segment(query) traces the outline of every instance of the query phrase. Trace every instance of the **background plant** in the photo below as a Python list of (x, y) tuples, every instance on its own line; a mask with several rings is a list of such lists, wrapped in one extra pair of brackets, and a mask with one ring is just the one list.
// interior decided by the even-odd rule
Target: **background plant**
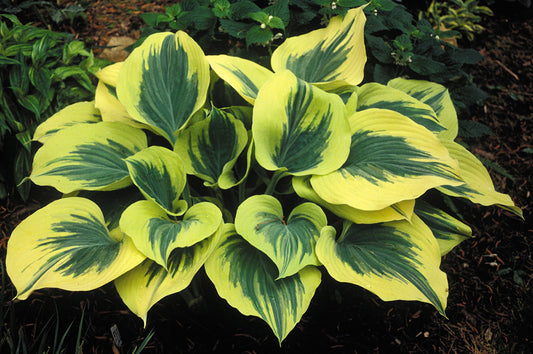
[[(439, 84), (416, 80), (394, 79), (386, 84), (362, 83), (365, 62), (363, 32), (365, 17), (360, 7), (331, 20), (327, 28), (288, 39), (272, 53), (270, 70), (250, 60), (225, 55), (205, 56), (200, 47), (185, 32), (153, 34), (123, 62), (98, 72), (99, 82), (94, 103), (82, 102), (67, 107), (39, 126), (33, 138), (43, 143), (35, 157), (30, 178), (35, 184), (52, 186), (69, 196), (55, 201), (31, 215), (16, 228), (9, 241), (6, 265), (19, 299), (25, 299), (36, 289), (53, 286), (69, 290), (91, 290), (112, 281), (126, 305), (146, 323), (148, 310), (163, 297), (186, 289), (202, 265), (221, 297), (244, 314), (258, 316), (269, 324), (280, 343), (301, 318), (321, 281), (320, 265), (336, 280), (363, 286), (385, 300), (416, 300), (428, 302), (444, 315), (448, 288), (445, 274), (439, 268), (441, 256), (472, 234), (470, 228), (436, 206), (432, 196), (460, 197), (484, 205), (494, 204), (520, 215), (509, 196), (496, 192), (487, 172), (479, 161), (456, 141), (458, 120), (447, 90)], [(219, 107), (212, 105), (215, 96), (226, 97), (237, 94), (248, 104)], [(227, 84), (216, 87), (217, 76)]]
[(464, 35), (469, 41), (473, 40), (475, 35), (483, 32), (484, 28), (480, 23), (482, 20), (482, 16), (492, 16), (493, 12), (489, 7), (479, 5), (479, 1), (475, 0), (453, 0), (440, 2), (433, 0), (424, 16), (425, 15), (436, 29), (454, 30), (458, 32), (458, 39)]
[(81, 41), (73, 40), (70, 35), (55, 32), (23, 24), (13, 15), (0, 15), (0, 78), (2, 85), (0, 93), (0, 149), (2, 153), (2, 175), (0, 179), (0, 198), (4, 198), (16, 184), (20, 195), (24, 200), (28, 196), (30, 184), (20, 182), (28, 175), (32, 157), (31, 140), (35, 127), (58, 110), (71, 103), (92, 97), (95, 88), (89, 76), (108, 62), (97, 60)]

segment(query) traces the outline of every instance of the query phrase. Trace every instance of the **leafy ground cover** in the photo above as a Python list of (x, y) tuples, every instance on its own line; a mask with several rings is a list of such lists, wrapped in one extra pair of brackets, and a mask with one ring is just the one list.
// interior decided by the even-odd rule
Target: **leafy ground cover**
[[(516, 12), (502, 12), (495, 8), (495, 16), (484, 23), (487, 31), (471, 44), (483, 54), (485, 59), (474, 67), (472, 74), (477, 85), (491, 95), (485, 104), (472, 110), (471, 118), (489, 126), (494, 135), (464, 139), (474, 153), (487, 162), (498, 190), (510, 194), (524, 211), (525, 223), (500, 209), (482, 207), (475, 209), (458, 206), (459, 210), (469, 210), (462, 214), (476, 237), (463, 243), (443, 259), (442, 268), (449, 276), (450, 292), (446, 318), (441, 317), (430, 305), (406, 302), (385, 303), (367, 292), (354, 286), (338, 284), (326, 276), (303, 320), (284, 342), (281, 349), (266, 325), (256, 318), (245, 318), (219, 298), (211, 284), (200, 274), (192, 291), (164, 299), (149, 313), (148, 328), (122, 304), (112, 285), (87, 293), (73, 293), (57, 290), (40, 290), (23, 302), (9, 302), (15, 293), (6, 275), (2, 272), (0, 352), (25, 343), (28, 352), (37, 352), (40, 345), (53, 348), (72, 323), (64, 344), (70, 353), (74, 350), (79, 323), (84, 352), (131, 352), (153, 329), (155, 333), (144, 351), (152, 352), (203, 353), (209, 352), (288, 353), (310, 352), (335, 353), (371, 352), (510, 353), (528, 353), (533, 351), (533, 276), (532, 243), (533, 129), (533, 49), (530, 44), (533, 33), (532, 16), (523, 16), (524, 8), (515, 5)], [(165, 2), (145, 3), (118, 1), (92, 3), (87, 9), (87, 24), (72, 29), (81, 38), (92, 38), (94, 45), (104, 45), (112, 35), (129, 35), (135, 37), (140, 27), (139, 12), (155, 10)], [(0, 208), (0, 233), (3, 259), (7, 238), (17, 223), (46, 202), (50, 192), (38, 189), (30, 202), (22, 205), (18, 200), (7, 200)], [(117, 328), (121, 337), (119, 341), (113, 328)]]

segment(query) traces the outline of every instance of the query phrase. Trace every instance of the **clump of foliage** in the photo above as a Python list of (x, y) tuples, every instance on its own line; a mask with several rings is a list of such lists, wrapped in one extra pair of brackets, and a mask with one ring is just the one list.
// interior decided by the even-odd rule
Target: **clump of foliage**
[(0, 0), (1, 5), (0, 9), (0, 13), (16, 15), (22, 22), (33, 21), (37, 18), (41, 25), (51, 30), (64, 25), (72, 26), (81, 23), (86, 23), (87, 17), (85, 12), (86, 8), (78, 3), (71, 3), (63, 7), (59, 7), (59, 1), (45, 0), (24, 0), (20, 1), (8, 0)]
[[(166, 9), (165, 13), (149, 13), (142, 15), (147, 26), (144, 31), (145, 36), (161, 31), (185, 30), (212, 54), (227, 53), (229, 43), (231, 54), (267, 64), (270, 53), (281, 41), (283, 37), (301, 34), (311, 28), (318, 28), (336, 14), (342, 16), (351, 8), (366, 5), (364, 10), (368, 18), (365, 31), (365, 37), (369, 59), (366, 69), (365, 82), (375, 81), (384, 84), (396, 77), (404, 77), (427, 80), (442, 84), (449, 89), (454, 103), (460, 114), (465, 113), (472, 105), (482, 103), (486, 98), (487, 94), (475, 86), (470, 76), (465, 70), (465, 66), (475, 64), (483, 58), (476, 50), (459, 48), (446, 42), (445, 38), (457, 36), (458, 32), (450, 30), (446, 31), (435, 28), (425, 16), (417, 20), (413, 16), (403, 5), (391, 0), (374, 0), (369, 2), (364, 0), (336, 1), (314, 0), (281, 0), (270, 2), (232, 1), (225, 0), (185, 0)], [(486, 127), (481, 127), (478, 132), (487, 131)], [(470, 121), (465, 121), (465, 125), (471, 125)], [(145, 39), (143, 35), (139, 43)]]
[[(32, 156), (30, 142), (36, 126), (63, 107), (74, 102), (91, 98), (94, 94), (95, 89), (89, 75), (108, 63), (95, 59), (92, 53), (86, 49), (83, 42), (72, 40), (71, 36), (23, 24), (13, 15), (0, 15), (0, 79), (1, 83), (0, 94), (0, 150), (2, 154), (2, 172), (0, 176), (0, 198), (4, 198), (14, 184), (18, 185), (29, 172)], [(18, 191), (23, 198), (27, 197), (30, 184), (24, 183), (18, 186)], [(10, 171), (10, 176), (3, 171)]]
[(476, 157), (455, 141), (458, 129), (457, 115), (447, 90), (439, 84), (418, 80), (394, 79), (386, 84), (362, 83), (366, 59), (363, 30), (366, 18), (361, 7), (347, 11), (345, 18), (334, 17), (327, 27), (288, 39), (271, 54), (271, 70), (247, 59), (225, 55), (205, 55), (200, 46), (185, 32), (153, 34), (124, 61), (97, 72), (99, 80), (94, 102), (77, 103), (60, 111), (40, 125), (32, 138), (44, 144), (36, 153), (30, 178), (35, 184), (53, 187), (66, 195), (30, 215), (14, 231), (8, 243), (6, 267), (20, 299), (26, 299), (36, 289), (54, 287), (69, 290), (91, 290), (113, 281), (119, 294), (130, 310), (146, 322), (149, 309), (160, 299), (186, 289), (202, 266), (220, 296), (243, 314), (263, 318), (281, 342), (296, 325), (308, 307), (325, 271), (338, 281), (362, 286), (385, 300), (417, 300), (431, 304), (444, 315), (448, 292), (447, 275), (439, 269), (441, 256), (472, 234), (469, 227), (438, 206), (442, 198), (457, 197), (485, 205), (496, 205), (521, 215), (509, 196), (495, 191), (488, 172)]
[(481, 103), (488, 95), (474, 85), (469, 74), (465, 70), (466, 66), (478, 63), (483, 57), (472, 48), (459, 48), (445, 41), (445, 39), (457, 35), (454, 31), (437, 31), (428, 20), (423, 17), (417, 20), (401, 6), (394, 5), (375, 9), (369, 13), (365, 36), (372, 65), (368, 65), (366, 69), (366, 77), (372, 77), (376, 82), (385, 83), (396, 77), (408, 77), (412, 79), (422, 79), (442, 84), (449, 89), (455, 106), (461, 113), (465, 113), (471, 105)]
[(482, 20), (482, 16), (492, 16), (493, 12), (489, 7), (479, 5), (479, 1), (475, 0), (455, 0), (439, 1), (433, 0), (424, 16), (425, 15), (436, 29), (452, 30), (458, 32), (457, 37), (462, 39), (463, 35), (469, 40), (473, 40), (475, 35), (484, 32), (484, 27), (479, 24)]

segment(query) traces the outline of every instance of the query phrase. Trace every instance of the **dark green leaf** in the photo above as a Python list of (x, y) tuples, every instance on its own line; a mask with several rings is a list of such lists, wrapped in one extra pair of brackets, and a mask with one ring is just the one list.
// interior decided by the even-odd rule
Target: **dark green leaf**
[(29, 154), (31, 151), (31, 142), (32, 138), (31, 134), (29, 130), (25, 130), (25, 131), (17, 133), (16, 136), (17, 139), (21, 144), (27, 151)]
[(27, 151), (23, 149), (19, 149), (16, 154), (14, 166), (14, 178), (17, 185), (17, 190), (19, 194), (24, 201), (28, 199), (31, 186), (30, 180), (24, 180), (29, 174), (30, 169), (31, 165), (31, 154)]
[[(285, 26), (288, 25), (290, 19), (289, 2), (288, 0), (279, 0), (272, 3), (274, 4), (266, 8), (265, 7), (265, 12), (266, 12), (270, 15), (280, 18)], [(276, 28), (283, 28), (281, 27), (273, 27)]]
[(167, 23), (173, 20), (173, 18), (165, 14), (157, 13), (144, 13), (140, 15), (142, 19), (148, 26), (155, 27), (156, 27), (161, 23)]
[(459, 120), (459, 131), (458, 135), (462, 137), (469, 138), (477, 138), (482, 137), (488, 135), (492, 135), (491, 129), (486, 125), (480, 122), (469, 120)]
[(240, 1), (231, 4), (230, 9), (230, 18), (233, 20), (239, 20), (247, 18), (249, 13), (261, 11), (261, 8), (251, 1), (246, 0)]
[(266, 13), (262, 11), (258, 11), (260, 12), (256, 12), (250, 13), (248, 14), (249, 18), (260, 23), (267, 23), (269, 15)]
[(34, 113), (38, 120), (40, 117), (41, 111), (39, 101), (37, 97), (33, 95), (28, 95), (22, 97), (18, 99), (19, 104), (30, 111)]
[(263, 29), (259, 26), (254, 26), (247, 32), (246, 36), (246, 40), (247, 46), (258, 43), (265, 43), (272, 39), (273, 38), (273, 34), (270, 29), (267, 28)]
[(168, 7), (165, 9), (165, 13), (169, 16), (174, 18), (177, 17), (182, 14), (182, 9), (180, 4), (178, 3)]
[(206, 30), (213, 27), (216, 23), (217, 19), (213, 13), (209, 8), (205, 7), (199, 7), (194, 10), (190, 12), (190, 14), (196, 29), (201, 30)]
[(371, 35), (366, 35), (365, 37), (368, 47), (370, 47), (372, 55), (380, 62), (385, 64), (389, 64), (393, 62), (391, 54), (391, 49), (388, 45), (383, 38)]
[(470, 48), (453, 48), (451, 54), (454, 60), (460, 63), (469, 64), (475, 64), (482, 60), (484, 58), (483, 57), (479, 52), (474, 49)]
[(224, 19), (220, 19), (220, 22), (223, 29), (225, 31), (230, 35), (236, 38), (242, 39), (246, 38), (247, 32), (255, 25), (249, 23), (237, 22), (232, 20)]
[(3, 55), (0, 55), (0, 65), (8, 65), (15, 64), (15, 65), (19, 64), (20, 66), (21, 62), (15, 59), (9, 58)]
[(338, 0), (337, 3), (339, 6), (352, 8), (361, 6), (367, 4), (367, 1), (363, 0)]
[(435, 61), (425, 56), (415, 54), (412, 58), (412, 62), (408, 63), (409, 68), (415, 72), (422, 75), (429, 75), (439, 73), (446, 70), (446, 66), (444, 63)]
[(48, 69), (43, 67), (37, 68), (32, 67), (29, 71), (29, 76), (31, 82), (43, 96), (47, 97), (51, 86), (51, 74)]

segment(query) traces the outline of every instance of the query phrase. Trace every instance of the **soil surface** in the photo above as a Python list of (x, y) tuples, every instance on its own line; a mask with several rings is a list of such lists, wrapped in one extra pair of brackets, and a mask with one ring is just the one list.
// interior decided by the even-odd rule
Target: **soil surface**
[[(472, 43), (462, 43), (480, 51), (486, 59), (473, 67), (471, 72), (477, 85), (491, 95), (484, 105), (472, 110), (470, 118), (488, 125), (494, 134), (478, 139), (464, 139), (472, 151), (489, 163), (496, 189), (512, 196), (516, 204), (523, 209), (525, 221), (495, 207), (460, 205), (461, 214), (473, 229), (475, 238), (464, 242), (443, 258), (441, 267), (448, 275), (450, 295), (448, 299), (447, 318), (441, 317), (431, 305), (415, 302), (383, 302), (369, 292), (352, 285), (335, 283), (326, 273), (309, 309), (281, 347), (264, 322), (256, 318), (243, 316), (218, 297), (204, 273), (199, 274), (190, 291), (165, 298), (150, 311), (147, 326), (126, 308), (111, 285), (86, 293), (72, 293), (52, 289), (38, 290), (26, 301), (9, 302), (15, 291), (3, 273), (2, 289), (4, 332), (8, 331), (14, 343), (22, 336), (30, 352), (37, 349), (45, 328), (50, 339), (55, 330), (55, 323), (59, 323), (59, 333), (64, 333), (69, 324), (74, 323), (65, 343), (72, 352), (83, 308), (82, 335), (84, 353), (129, 353), (154, 329), (154, 334), (144, 352), (165, 353), (373, 353), (533, 353), (533, 271), (532, 249), (533, 127), (533, 16), (523, 16), (525, 10), (514, 3), (516, 11), (502, 9), (482, 24), (488, 29)], [(112, 36), (138, 37), (142, 23), (138, 14), (147, 11), (162, 11), (165, 0), (150, 3), (114, 0), (93, 2), (87, 6), (87, 23), (68, 29), (95, 46), (104, 46)], [(5, 247), (7, 237), (19, 222), (45, 202), (46, 191), (36, 190), (33, 201), (25, 204), (9, 199), (0, 207), (0, 226), (1, 246)], [(2, 348), (9, 348), (6, 342), (7, 335), (2, 333)], [(113, 339), (114, 325), (118, 330), (121, 340)], [(45, 326), (49, 319), (60, 319), (52, 325)]]

